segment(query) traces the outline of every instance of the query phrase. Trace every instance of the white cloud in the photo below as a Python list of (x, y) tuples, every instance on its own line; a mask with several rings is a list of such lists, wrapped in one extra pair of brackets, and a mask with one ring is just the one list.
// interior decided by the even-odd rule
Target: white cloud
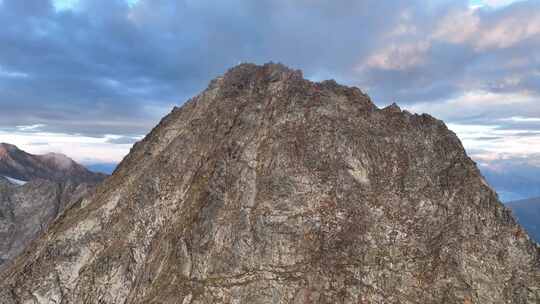
[(27, 131), (35, 131), (40, 129), (46, 126), (47, 125), (41, 124), (36, 124), (32, 125), (28, 125), (20, 126), (16, 126), (17, 130), (24, 132)]
[(511, 117), (502, 119), (502, 121), (518, 122), (525, 123), (538, 123), (540, 122), (540, 118), (538, 117), (528, 117), (515, 116)]
[(482, 116), (497, 119), (493, 114), (500, 111), (503, 116), (505, 108), (521, 109), (519, 107), (526, 109), (527, 105), (534, 105), (538, 103), (538, 97), (530, 95), (526, 92), (498, 93), (479, 90), (467, 92), (454, 98), (441, 102), (430, 102), (416, 103), (404, 107), (408, 110), (415, 113), (428, 113), (448, 121), (452, 121), (461, 120), (467, 117), (475, 116), (476, 117)]
[[(391, 71), (402, 71), (421, 66), (427, 62), (431, 56), (429, 52), (439, 41), (459, 45), (468, 46), (480, 55), (493, 50), (510, 48), (530, 39), (535, 39), (540, 36), (540, 11), (518, 7), (510, 13), (497, 15), (491, 14), (487, 16), (484, 10), (475, 8), (471, 9), (458, 8), (451, 10), (437, 21), (434, 27), (420, 30), (409, 11), (403, 11), (395, 27), (382, 36), (383, 47), (373, 50), (367, 58), (361, 60), (361, 64), (356, 69), (358, 73), (368, 69), (377, 69)], [(492, 6), (501, 7), (517, 1), (488, 1), (480, 2), (476, 1), (472, 3), (478, 7)], [(519, 56), (501, 64), (510, 65), (514, 67), (528, 64), (528, 59)], [(508, 79), (512, 82), (517, 79)]]
[(508, 48), (524, 40), (531, 38), (540, 34), (540, 12), (534, 12), (525, 16), (519, 15), (515, 15), (509, 16), (501, 20), (494, 25), (485, 28), (479, 32), (479, 36), (475, 44), (478, 49)]
[(540, 131), (521, 130), (517, 129), (512, 130), (502, 129), (496, 125), (481, 125), (455, 124), (449, 123), (448, 127), (455, 132), (462, 141), (465, 148), (471, 152), (471, 157), (488, 163), (495, 160), (510, 158), (528, 157), (540, 153)]
[(490, 162), (506, 158), (529, 157), (540, 153), (540, 131), (530, 127), (525, 128), (525, 124), (540, 124), (540, 117), (516, 115), (511, 111), (517, 111), (523, 113), (531, 112), (538, 103), (538, 97), (523, 92), (519, 93), (497, 93), (482, 91), (473, 91), (442, 102), (420, 103), (404, 107), (414, 113), (428, 113), (449, 122), (448, 127), (455, 132), (462, 141), (464, 146), (474, 159), (487, 166)]
[(476, 11), (477, 10), (467, 10), (463, 11), (454, 11), (445, 16), (439, 23), (432, 35), (432, 38), (447, 41), (453, 43), (463, 43), (470, 40), (480, 29), (480, 19)]
[[(466, 44), (470, 45), (478, 52), (495, 49), (509, 48), (521, 42), (536, 36), (540, 35), (540, 12), (536, 11), (517, 11), (513, 14), (508, 14), (496, 20), (489, 22), (481, 18), (481, 11), (474, 9), (463, 11), (452, 11), (439, 22), (432, 35), (433, 39), (444, 41), (456, 44)], [(510, 1), (492, 1), (495, 6), (495, 2), (501, 2), (497, 5)]]
[(425, 55), (431, 47), (430, 43), (425, 41), (415, 43), (393, 44), (381, 50), (377, 50), (374, 54), (367, 58), (367, 59), (363, 65), (358, 68), (361, 70), (365, 66), (378, 69), (387, 70), (404, 70), (422, 65), (426, 57)]
[(17, 146), (25, 151), (35, 154), (43, 154), (51, 152), (61, 153), (66, 155), (81, 163), (91, 164), (92, 163), (112, 163), (119, 162), (129, 151), (133, 144), (111, 144), (110, 141), (123, 137), (118, 135), (107, 135), (104, 137), (93, 137), (54, 133), (43, 132), (13, 131), (0, 130), (0, 142), (6, 142)]

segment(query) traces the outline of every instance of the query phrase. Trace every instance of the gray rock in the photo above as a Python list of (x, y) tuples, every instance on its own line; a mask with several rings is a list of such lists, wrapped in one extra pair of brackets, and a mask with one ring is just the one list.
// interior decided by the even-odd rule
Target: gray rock
[(7, 263), (24, 251), (27, 246), (44, 232), (50, 223), (62, 213), (64, 209), (90, 193), (92, 188), (99, 182), (104, 179), (105, 175), (91, 172), (79, 164), (63, 155), (51, 153), (43, 155), (33, 155), (25, 152), (10, 144), (0, 143), (0, 269), (5, 268)]
[(89, 184), (78, 184), (70, 181), (62, 183), (44, 180), (36, 180), (21, 186), (17, 186), (12, 184), (0, 182), (0, 270), (5, 267), (4, 263), (10, 261), (22, 252), (30, 243), (44, 232), (50, 223), (60, 215), (64, 209), (75, 203), (84, 196), (89, 194), (92, 188)]
[(485, 181), (455, 135), (440, 121), (428, 115), (413, 115), (396, 107), (380, 110), (358, 89), (341, 86), (333, 82), (314, 83), (304, 80), (301, 73), (273, 63), (263, 66), (242, 64), (213, 81), (207, 90), (170, 114), (141, 142), (137, 143), (111, 178), (98, 188), (96, 194), (69, 209), (11, 266), (0, 274), (0, 300), (4, 303), (456, 303), (539, 303), (540, 256), (538, 247), (519, 226)]

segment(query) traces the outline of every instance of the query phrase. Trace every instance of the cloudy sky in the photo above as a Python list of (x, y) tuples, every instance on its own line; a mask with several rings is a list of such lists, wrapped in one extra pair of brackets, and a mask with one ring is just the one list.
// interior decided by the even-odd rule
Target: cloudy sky
[(208, 81), (240, 62), (281, 62), (304, 71), (305, 76), (314, 80), (333, 78), (342, 83), (357, 86), (369, 93), (380, 107), (394, 102), (411, 111), (429, 113), (446, 121), (461, 138), (469, 153), (488, 175), (511, 174), (510, 179), (525, 176), (532, 184), (535, 176), (540, 176), (540, 7), (540, 1), (492, 0), (387, 0), (240, 0), (218, 1), (195, 0), (0, 0), (0, 141), (13, 143), (32, 153), (60, 152), (86, 164), (118, 162), (128, 151), (132, 143), (139, 139), (171, 109), (206, 87)]

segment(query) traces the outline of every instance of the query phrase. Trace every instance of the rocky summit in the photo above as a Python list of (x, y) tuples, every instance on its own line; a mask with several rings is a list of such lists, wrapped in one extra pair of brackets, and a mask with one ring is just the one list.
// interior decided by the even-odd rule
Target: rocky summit
[(394, 105), (380, 110), (360, 89), (342, 86), (333, 81), (315, 83), (303, 79), (302, 73), (277, 64), (257, 65), (243, 64), (212, 81), (207, 90), (168, 115), (145, 139), (135, 145), (111, 178), (107, 179), (92, 196), (71, 207), (0, 276), (0, 302), (5, 303), (394, 303), (540, 303), (540, 249), (519, 226), (478, 171), (474, 162), (467, 156), (458, 138), (440, 121), (428, 115), (413, 115)]

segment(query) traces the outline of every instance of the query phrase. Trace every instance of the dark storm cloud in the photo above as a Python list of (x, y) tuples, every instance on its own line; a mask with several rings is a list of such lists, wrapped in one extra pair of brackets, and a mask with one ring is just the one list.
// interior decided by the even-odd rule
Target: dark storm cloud
[[(377, 37), (395, 28), (403, 11), (422, 12), (425, 8), (419, 3), (396, 3), (392, 1), (230, 1), (224, 2), (204, 1), (140, 1), (132, 9), (122, 0), (82, 0), (74, 10), (55, 11), (51, 2), (40, 0), (4, 0), (0, 7), (0, 94), (0, 125), (7, 126), (42, 123), (46, 125), (47, 130), (96, 135), (108, 133), (125, 134), (140, 134), (146, 132), (173, 103), (180, 103), (203, 88), (209, 80), (240, 61), (280, 61), (305, 70), (308, 76), (325, 78), (329, 76), (356, 83), (350, 68), (382, 44)], [(144, 106), (151, 103), (155, 111), (149, 112)]]
[[(525, 30), (506, 33), (506, 41), (499, 41), (497, 29), (516, 26), (511, 20), (533, 20), (540, 12), (540, 4), (528, 1), (497, 10), (483, 9), (469, 14), (468, 1), (381, 1), (263, 0), (205, 1), (140, 0), (133, 8), (120, 0), (82, 0), (74, 10), (56, 11), (51, 2), (42, 0), (3, 0), (0, 8), (0, 126), (44, 124), (47, 131), (91, 135), (118, 134), (132, 136), (145, 133), (174, 103), (179, 104), (205, 87), (209, 80), (233, 65), (245, 61), (257, 62), (278, 61), (304, 70), (306, 76), (315, 79), (333, 78), (366, 89), (380, 105), (395, 101), (405, 104), (423, 102), (437, 104), (471, 90), (483, 90), (503, 94), (526, 91), (534, 96), (540, 93), (540, 57), (530, 50), (540, 48), (540, 39), (535, 32), (537, 23), (530, 22), (528, 35)], [(509, 112), (502, 106), (489, 112), (493, 117), (472, 112), (449, 116), (455, 121), (466, 120), (472, 115), (480, 116), (484, 120), (504, 118)], [(444, 28), (445, 18), (462, 23), (462, 32), (472, 31), (471, 36), (461, 36)], [(540, 115), (540, 107), (530, 106), (528, 114), (521, 110), (511, 110), (514, 116)]]

